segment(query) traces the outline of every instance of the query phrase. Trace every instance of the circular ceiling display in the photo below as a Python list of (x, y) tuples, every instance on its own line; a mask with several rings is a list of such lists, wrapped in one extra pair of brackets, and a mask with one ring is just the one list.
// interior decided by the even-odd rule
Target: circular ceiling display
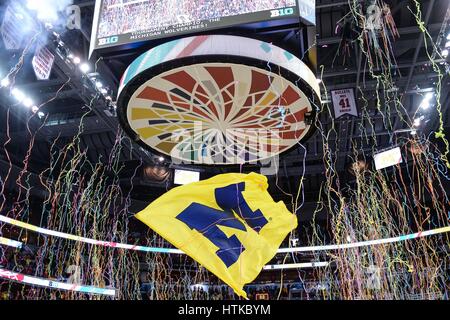
[(315, 112), (320, 105), (320, 91), (314, 74), (303, 62), (283, 49), (261, 41), (240, 37), (215, 35), (185, 38), (166, 43), (147, 52), (132, 63), (123, 76), (119, 90), (118, 113), (120, 121), (126, 132), (142, 146), (156, 153), (171, 157), (174, 162), (188, 164), (231, 165), (260, 162), (274, 157), (296, 146), (311, 133)]

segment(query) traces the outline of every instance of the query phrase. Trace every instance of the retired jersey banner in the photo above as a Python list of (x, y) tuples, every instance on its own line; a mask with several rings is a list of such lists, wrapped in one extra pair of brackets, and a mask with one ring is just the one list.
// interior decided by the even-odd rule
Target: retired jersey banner
[(354, 116), (358, 116), (355, 98), (354, 91), (353, 89), (344, 89), (340, 90), (335, 90), (331, 92), (332, 96), (333, 103), (335, 116), (336, 119), (346, 114), (349, 114)]
[(48, 80), (50, 77), (55, 58), (55, 56), (45, 47), (38, 47), (32, 61), (33, 68), (35, 73), (38, 80)]
[(219, 175), (210, 179), (175, 188), (159, 198), (135, 217), (140, 220), (199, 263), (217, 276), (234, 289), (237, 294), (246, 297), (243, 286), (253, 281), (261, 271), (266, 263), (274, 257), (278, 248), (286, 237), (297, 225), (297, 217), (288, 210), (283, 202), (275, 203), (267, 190), (268, 186), (267, 177), (255, 173), (245, 174), (232, 174)]
[(9, 5), (6, 9), (0, 30), (1, 35), (4, 43), (5, 49), (10, 50), (16, 50), (20, 49), (22, 44), (25, 33), (23, 30), (23, 23), (24, 16), (20, 9), (15, 3)]

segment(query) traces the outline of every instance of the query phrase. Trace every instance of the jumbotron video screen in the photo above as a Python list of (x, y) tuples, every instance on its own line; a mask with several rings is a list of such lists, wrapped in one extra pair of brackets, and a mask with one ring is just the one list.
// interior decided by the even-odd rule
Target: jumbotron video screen
[(97, 49), (112, 47), (132, 43), (180, 35), (196, 33), (202, 31), (223, 28), (243, 24), (301, 17), (310, 23), (315, 24), (315, 0), (97, 0), (94, 22), (91, 52)]

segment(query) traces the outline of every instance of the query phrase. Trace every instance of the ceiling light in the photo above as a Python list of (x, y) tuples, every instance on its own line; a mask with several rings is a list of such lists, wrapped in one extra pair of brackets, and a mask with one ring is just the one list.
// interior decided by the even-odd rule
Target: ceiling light
[(412, 124), (416, 127), (420, 126), (421, 122), (421, 119), (419, 118), (415, 119), (414, 120), (414, 124)]
[(18, 89), (16, 88), (14, 88), (11, 93), (19, 102), (22, 102), (26, 97), (24, 93)]
[(39, 5), (37, 1), (27, 0), (27, 4), (26, 5), (28, 9), (33, 10), (37, 10), (39, 7)]
[(95, 83), (97, 88), (102, 88), (103, 86), (103, 84), (99, 81), (98, 81)]
[(424, 99), (428, 101), (429, 101), (433, 98), (434, 94), (433, 92), (429, 92), (425, 94)]
[(85, 73), (89, 72), (90, 68), (90, 66), (86, 63), (84, 63), (80, 65), (80, 70), (84, 73)]
[(450, 32), (447, 36), (447, 40), (450, 40)]
[(107, 92), (107, 89), (103, 88), (100, 90), (102, 94), (107, 94), (108, 90)]
[(78, 57), (73, 57), (73, 60), (74, 64), (80, 64), (81, 63), (81, 59)]
[(24, 106), (28, 107), (28, 108), (32, 107), (34, 103), (33, 102), (30, 98), (26, 98), (23, 102)]
[(1, 80), (1, 87), (7, 87), (11, 84), (10, 83), (9, 77), (5, 77), (5, 78)]
[(430, 101), (425, 99), (424, 100), (421, 104), (420, 107), (421, 108), (425, 110), (429, 108), (430, 106)]
[(47, 1), (46, 1), (27, 0), (27, 8), (36, 12), (38, 19), (44, 22), (55, 21), (59, 20), (58, 19), (58, 8), (54, 8), (54, 3)]
[(445, 45), (445, 48), (450, 48), (450, 41), (447, 41)]
[(412, 130), (411, 133), (412, 137), (413, 136), (417, 135), (417, 130)]
[(159, 162), (164, 162), (165, 158), (161, 156), (158, 158)]
[(34, 113), (38, 112), (39, 108), (37, 106), (33, 106), (31, 110), (32, 110), (33, 114)]
[(443, 58), (447, 58), (449, 54), (449, 50), (448, 49), (444, 49), (441, 53), (441, 54)]
[(42, 118), (46, 115), (42, 112), (38, 112), (38, 117), (40, 118)]

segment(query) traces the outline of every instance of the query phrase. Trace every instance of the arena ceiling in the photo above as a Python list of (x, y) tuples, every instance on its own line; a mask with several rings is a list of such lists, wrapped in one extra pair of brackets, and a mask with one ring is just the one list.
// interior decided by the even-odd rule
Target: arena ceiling
[[(119, 125), (110, 102), (103, 98), (95, 99), (92, 91), (81, 76), (79, 71), (72, 69), (57, 55), (50, 81), (37, 82), (30, 63), (25, 63), (22, 71), (16, 79), (16, 86), (31, 96), (39, 104), (46, 103), (44, 111), (48, 116), (46, 121), (35, 116), (28, 124), (29, 114), (20, 108), (16, 108), (8, 95), (0, 95), (1, 112), (0, 145), (6, 145), (9, 154), (0, 151), (0, 163), (6, 163), (8, 156), (14, 164), (13, 175), (24, 167), (24, 159), (28, 160), (28, 170), (33, 174), (29, 179), (38, 179), (38, 174), (48, 166), (50, 145), (65, 145), (77, 134), (83, 114), (90, 110), (89, 114), (83, 118), (84, 131), (79, 138), (82, 146), (87, 150), (90, 160), (106, 159), (116, 140)], [(322, 97), (324, 101), (323, 108), (332, 108), (330, 102), (330, 90), (349, 88), (355, 88), (357, 102), (362, 103), (362, 91), (368, 102), (367, 110), (375, 124), (371, 130), (375, 131), (380, 149), (392, 145), (392, 137), (384, 127), (383, 119), (375, 106), (376, 84), (368, 74), (367, 62), (358, 45), (351, 46), (347, 56), (337, 55), (341, 45), (341, 37), (335, 34), (336, 23), (349, 12), (348, 1), (317, 0), (317, 38), (318, 74), (323, 73)], [(398, 97), (403, 103), (406, 110), (412, 117), (427, 90), (436, 86), (436, 76), (426, 54), (424, 36), (407, 8), (411, 1), (392, 0), (387, 1), (390, 5), (400, 36), (393, 44), (396, 62), (393, 66)], [(311, 212), (317, 199), (324, 177), (322, 138), (317, 133), (306, 141), (303, 148), (298, 148), (281, 158), (278, 175), (274, 176), (271, 191), (275, 198), (284, 198), (280, 188), (290, 193), (295, 193), (300, 183), (299, 177), (305, 173), (304, 188), (307, 211)], [(335, 121), (334, 146), (338, 153), (337, 168), (344, 181), (352, 181), (347, 167), (353, 162), (352, 146), (356, 144), (370, 151), (373, 146), (365, 145), (361, 135), (361, 127), (369, 128), (367, 123), (357, 117), (345, 116)], [(141, 48), (106, 54), (96, 62), (97, 71), (105, 85), (113, 90), (112, 97), (116, 96), (120, 78), (125, 69), (137, 56), (156, 43), (152, 43)], [(74, 1), (82, 8), (82, 29), (64, 32), (60, 39), (81, 57), (88, 58), (90, 37), (94, 5), (94, 1)], [(447, 31), (449, 2), (445, 0), (421, 0), (423, 18), (432, 38), (439, 43)], [(136, 210), (140, 209), (156, 197), (165, 192), (167, 185), (159, 181), (146, 169), (133, 179), (133, 195)], [(137, 166), (149, 167), (160, 162), (158, 158), (125, 138), (121, 152), (127, 169), (123, 173), (123, 183), (126, 188)], [(301, 34), (294, 25), (282, 30), (261, 30), (256, 37), (302, 55), (300, 40)], [(446, 126), (450, 123), (448, 87), (450, 82), (446, 76), (445, 83), (443, 107)], [(395, 112), (389, 116), (399, 135), (411, 134)], [(209, 167), (196, 167), (205, 178), (229, 170), (225, 168)], [(430, 114), (423, 129), (425, 133), (431, 132), (437, 128), (437, 114)], [(10, 62), (21, 54), (17, 52), (2, 53), (1, 60)], [(33, 153), (27, 158), (27, 151), (31, 133), (36, 132)], [(324, 114), (320, 120), (326, 132), (332, 127), (331, 119)], [(233, 33), (252, 34), (252, 30), (232, 30)], [(244, 167), (244, 171), (251, 171), (255, 167)], [(167, 158), (164, 166), (172, 166)], [(57, 50), (54, 42), (50, 49)], [(43, 192), (35, 189), (36, 196)], [(6, 166), (0, 166), (1, 170), (5, 170)]]

